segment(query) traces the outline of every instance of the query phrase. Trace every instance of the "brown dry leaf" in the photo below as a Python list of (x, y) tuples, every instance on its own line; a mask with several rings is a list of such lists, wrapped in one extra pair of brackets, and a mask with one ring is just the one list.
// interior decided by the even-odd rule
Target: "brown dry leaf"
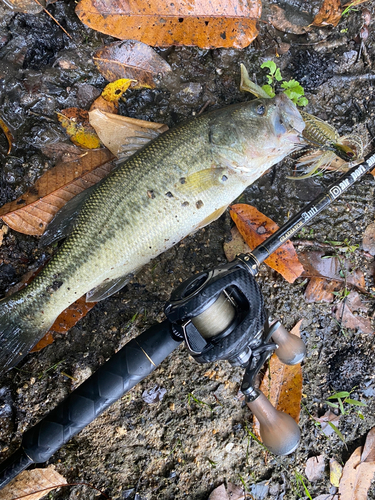
[(314, 482), (322, 479), (325, 469), (325, 459), (323, 454), (318, 456), (312, 457), (307, 460), (305, 470), (305, 474), (307, 478), (310, 482)]
[[(254, 207), (244, 204), (232, 205), (230, 211), (231, 216), (244, 239), (252, 250), (261, 243), (278, 229), (278, 226), (270, 219), (260, 212)], [(264, 261), (267, 265), (281, 274), (288, 282), (293, 283), (302, 273), (304, 269), (298, 258), (292, 243), (288, 240), (268, 258)]]
[[(136, 119), (114, 114), (106, 113), (97, 109), (89, 112), (90, 123), (93, 127), (104, 145), (115, 155), (123, 157), (124, 145), (132, 146), (130, 150), (131, 155), (137, 149), (141, 148), (146, 142), (151, 140), (156, 136), (169, 128), (163, 124)], [(144, 141), (142, 144), (133, 144), (132, 139), (141, 136)], [(146, 137), (149, 132), (150, 136)]]
[(113, 158), (112, 153), (106, 149), (88, 151), (75, 161), (60, 163), (40, 177), (32, 187), (26, 193), (16, 200), (6, 204), (0, 208), (0, 217), (11, 228), (24, 234), (41, 235), (56, 213), (72, 198), (89, 187), (95, 184), (104, 177), (112, 170), (113, 166), (110, 162)]
[(256, 23), (261, 14), (261, 1), (244, 2), (240, 0), (217, 0), (213, 3), (209, 0), (197, 0), (193, 2), (182, 0), (147, 0), (81, 0), (76, 7), (76, 13), (83, 23), (93, 29), (110, 35), (120, 39), (138, 40), (148, 45), (154, 46), (193, 45), (203, 48), (231, 47), (243, 48), (249, 45), (258, 34)]
[(352, 0), (354, 1), (350, 1), (344, 4), (344, 7), (348, 7), (349, 6), (353, 7), (360, 4), (367, 2), (369, 0)]
[(367, 227), (364, 233), (363, 240), (362, 242), (363, 250), (370, 253), (370, 254), (374, 256), (375, 254), (375, 222), (367, 226)]
[(240, 233), (236, 226), (233, 226), (231, 230), (231, 240), (224, 243), (223, 247), (225, 255), (228, 261), (231, 262), (235, 259), (237, 255), (243, 253), (247, 253), (251, 251), (250, 247), (246, 243)]
[(345, 465), (339, 487), (339, 494), (340, 500), (367, 500), (368, 496), (367, 494), (374, 476), (375, 470), (375, 461), (361, 461), (361, 458), (363, 447), (358, 447), (353, 453)]
[(218, 487), (213, 490), (209, 496), (208, 500), (244, 500), (245, 498), (243, 489), (239, 487), (232, 483), (227, 483), (227, 489), (223, 483)]
[[(284, 412), (290, 415), (298, 424), (300, 416), (302, 392), (302, 383), (303, 381), (301, 365), (287, 365), (281, 362), (276, 354), (273, 354), (269, 361), (268, 367), (261, 382), (260, 389), (276, 409)], [(300, 320), (291, 331), (292, 334), (300, 337), (300, 328), (303, 320)], [(254, 432), (260, 439), (259, 427), (259, 423), (254, 415)]]
[(15, 500), (21, 498), (24, 500), (38, 500), (44, 497), (50, 491), (67, 484), (66, 479), (56, 471), (52, 465), (44, 469), (35, 469), (28, 471), (23, 471), (4, 488), (0, 493), (0, 500)]
[(340, 323), (342, 327), (352, 329), (354, 330), (359, 329), (364, 333), (367, 334), (373, 333), (373, 329), (369, 318), (365, 318), (358, 315), (354, 315), (353, 312), (362, 311), (367, 312), (367, 307), (361, 302), (358, 292), (351, 291), (348, 297), (347, 296), (345, 301), (341, 302), (337, 308), (336, 313), (336, 318)]
[(89, 149), (96, 149), (100, 147), (100, 141), (94, 130), (90, 125), (87, 111), (79, 108), (68, 108), (57, 113), (58, 119), (66, 131), (73, 143), (79, 146)]
[(61, 142), (56, 142), (58, 143), (49, 144), (42, 147), (42, 153), (55, 161), (69, 161), (78, 159), (83, 154), (87, 152), (85, 150), (73, 144), (69, 143)]
[(155, 83), (160, 75), (164, 75), (172, 70), (170, 65), (158, 54), (150, 47), (144, 43), (131, 40), (126, 40), (121, 42), (115, 42), (100, 49), (94, 54), (93, 59), (98, 69), (104, 78), (111, 82), (125, 78), (138, 81), (137, 85), (131, 87), (138, 88), (142, 87), (155, 88)]
[(8, 126), (6, 124), (1, 118), (0, 121), (0, 128), (3, 132), (8, 142), (8, 148), (7, 153), (8, 155), (11, 151), (13, 142), (13, 137)]
[(286, 33), (292, 33), (298, 35), (305, 34), (312, 29), (306, 19), (306, 25), (301, 25), (295, 24), (295, 16), (291, 15), (293, 11), (289, 12), (276, 4), (272, 4), (265, 7), (266, 16), (263, 13), (262, 18), (266, 18), (268, 22), (274, 26), (277, 29)]
[(321, 417), (314, 417), (315, 420), (321, 424), (320, 428), (323, 433), (327, 436), (331, 435), (335, 432), (333, 428), (327, 423), (329, 422), (333, 423), (337, 428), (338, 423), (340, 419), (340, 415), (338, 415), (334, 414), (331, 410), (329, 410)]
[(15, 12), (20, 12), (28, 14), (37, 14), (41, 12), (44, 8), (46, 6), (46, 2), (43, 0), (38, 0), (39, 4), (34, 0), (3, 0), (4, 3)]
[(93, 111), (97, 109), (103, 112), (111, 113), (113, 114), (117, 114), (118, 112), (118, 103), (116, 102), (111, 102), (107, 101), (101, 96), (99, 96), (92, 104), (89, 111)]
[(346, 284), (354, 287), (366, 293), (364, 275), (360, 269), (353, 269), (349, 260), (344, 260), (343, 258), (333, 257), (324, 258), (325, 256), (324, 252), (318, 251), (299, 253), (299, 258), (305, 270), (303, 274), (306, 277), (312, 278), (307, 287), (305, 293), (305, 298), (307, 302), (317, 302), (319, 301), (332, 302), (335, 298), (332, 292), (342, 289), (345, 284), (345, 280), (342, 276), (342, 271), (346, 272)]
[(330, 25), (337, 26), (341, 18), (342, 11), (341, 4), (341, 0), (324, 0), (322, 5), (318, 13), (315, 17), (312, 23), (312, 26), (318, 26), (318, 27)]
[(342, 288), (343, 284), (339, 282), (335, 281), (328, 281), (323, 278), (311, 278), (306, 288), (305, 293), (305, 300), (307, 303), (324, 302), (330, 303), (335, 300), (335, 296), (333, 292), (339, 291)]

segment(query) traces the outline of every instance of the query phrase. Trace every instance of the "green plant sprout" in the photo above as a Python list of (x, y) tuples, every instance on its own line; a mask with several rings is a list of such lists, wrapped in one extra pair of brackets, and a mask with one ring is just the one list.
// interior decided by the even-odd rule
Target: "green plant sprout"
[(285, 90), (283, 91), (297, 106), (305, 106), (309, 103), (306, 97), (304, 97), (304, 90), (300, 83), (294, 79), (287, 81), (283, 80), (280, 70), (276, 65), (275, 61), (269, 60), (264, 62), (261, 66), (261, 69), (268, 68), (269, 72), (266, 76), (268, 84), (262, 86), (262, 89), (271, 97), (275, 96), (275, 89), (276, 82), (283, 82), (279, 85)]
[(354, 4), (355, 6), (357, 2), (352, 2), (344, 9), (341, 15), (342, 17), (346, 17), (347, 16), (352, 12), (356, 12), (359, 10), (354, 8)]
[(306, 495), (310, 500), (313, 500), (309, 491), (304, 481), (304, 477), (296, 470), (294, 472), (296, 480), (297, 486), (300, 484), (302, 485)]
[(193, 393), (188, 393), (188, 404), (191, 405), (191, 400), (192, 400), (197, 404), (201, 406), (206, 406), (211, 410), (209, 411), (213, 412), (213, 408), (212, 410), (211, 405), (205, 402), (200, 400), (193, 395)]
[[(366, 403), (350, 398), (351, 393), (356, 389), (354, 388), (349, 392), (345, 391), (341, 391), (333, 394), (326, 399), (326, 404), (331, 407), (339, 410), (342, 415), (348, 415), (352, 409), (353, 406), (363, 407), (367, 406)], [(344, 405), (349, 405), (349, 409), (345, 409)], [(338, 402), (332, 402), (332, 400), (336, 400)], [(362, 418), (364, 416), (361, 414)]]

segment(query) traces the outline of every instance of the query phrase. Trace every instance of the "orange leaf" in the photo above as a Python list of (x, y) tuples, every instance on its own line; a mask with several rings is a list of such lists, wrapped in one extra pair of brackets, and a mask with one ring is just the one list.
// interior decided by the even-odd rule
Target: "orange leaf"
[(155, 82), (159, 77), (171, 71), (170, 65), (158, 54), (150, 47), (143, 43), (132, 40), (127, 40), (120, 42), (115, 42), (100, 49), (94, 54), (93, 59), (98, 69), (104, 78), (111, 82), (124, 78), (135, 80), (139, 83), (131, 88), (137, 88), (144, 87), (155, 88)]
[(138, 40), (152, 46), (193, 45), (203, 48), (230, 47), (243, 48), (249, 45), (258, 34), (256, 23), (261, 14), (261, 1), (244, 2), (240, 0), (217, 0), (213, 2), (209, 0), (197, 0), (193, 2), (162, 0), (113, 0), (109, 1), (95, 0), (81, 0), (76, 7), (76, 12), (81, 21), (91, 28), (110, 35), (120, 39)]
[(342, 12), (341, 5), (341, 0), (324, 0), (322, 5), (318, 13), (315, 17), (312, 23), (312, 26), (325, 26), (330, 25), (337, 26), (338, 22), (340, 21)]
[(96, 133), (89, 123), (88, 111), (78, 108), (68, 108), (57, 114), (60, 122), (66, 131), (73, 143), (79, 146), (90, 149), (96, 149), (100, 147), (100, 141), (96, 134)]
[(0, 120), (0, 128), (3, 132), (8, 142), (8, 148), (7, 153), (8, 155), (11, 151), (13, 141), (13, 137), (10, 131), (8, 126), (6, 124), (1, 118)]
[(99, 110), (103, 112), (115, 114), (119, 113), (118, 112), (118, 103), (116, 102), (111, 102), (107, 101), (101, 96), (99, 96), (92, 104), (89, 111), (90, 112), (98, 109)]
[(0, 218), (13, 229), (26, 234), (41, 235), (56, 213), (72, 198), (89, 187), (95, 184), (109, 173), (114, 166), (108, 162), (115, 157), (106, 149), (88, 151), (77, 160), (61, 163), (48, 171), (37, 180), (34, 186), (18, 199), (6, 204), (0, 208)]
[[(273, 354), (269, 361), (269, 365), (263, 378), (260, 389), (273, 405), (276, 409), (284, 412), (290, 415), (298, 424), (300, 415), (302, 392), (302, 383), (303, 381), (301, 365), (286, 365), (280, 361), (276, 354)], [(291, 333), (300, 337), (300, 327), (303, 320), (300, 320), (291, 331)], [(260, 438), (259, 429), (259, 421), (254, 417), (254, 431)]]
[(71, 305), (60, 314), (44, 337), (38, 342), (30, 352), (38, 352), (54, 342), (54, 333), (60, 333), (65, 334), (72, 328), (95, 306), (96, 302), (86, 302), (85, 295)]
[[(278, 229), (278, 226), (270, 219), (260, 212), (254, 207), (244, 204), (232, 205), (230, 212), (231, 216), (244, 239), (252, 250), (266, 239)], [(269, 257), (264, 261), (267, 265), (281, 274), (288, 282), (293, 283), (302, 273), (304, 269), (299, 261), (292, 243), (289, 240), (277, 250)]]

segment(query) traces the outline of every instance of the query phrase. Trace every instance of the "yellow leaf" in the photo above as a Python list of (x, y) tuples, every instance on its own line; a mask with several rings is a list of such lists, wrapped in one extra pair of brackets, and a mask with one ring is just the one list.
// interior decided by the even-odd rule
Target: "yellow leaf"
[(101, 95), (107, 101), (113, 102), (117, 102), (121, 97), (124, 92), (128, 89), (132, 82), (136, 82), (136, 80), (128, 79), (120, 79), (108, 84), (104, 89)]
[(96, 149), (100, 147), (100, 140), (95, 131), (89, 123), (88, 112), (79, 108), (69, 108), (57, 113), (58, 119), (66, 131), (73, 143), (79, 146), (89, 149)]

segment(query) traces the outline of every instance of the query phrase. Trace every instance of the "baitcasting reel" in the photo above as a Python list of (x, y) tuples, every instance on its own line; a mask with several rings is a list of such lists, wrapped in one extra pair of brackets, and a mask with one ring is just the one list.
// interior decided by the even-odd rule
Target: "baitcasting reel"
[(264, 308), (263, 298), (259, 287), (252, 274), (249, 273), (245, 255), (240, 255), (233, 263), (196, 275), (182, 284), (172, 293), (171, 298), (165, 309), (166, 316), (171, 323), (174, 334), (184, 340), (191, 356), (199, 363), (206, 363), (221, 360), (227, 360), (234, 366), (241, 366), (246, 369), (241, 387), (249, 407), (260, 422), (260, 433), (264, 444), (275, 454), (284, 455), (292, 453), (298, 445), (300, 437), (300, 430), (293, 418), (286, 414), (276, 410), (262, 393), (255, 386), (256, 377), (267, 359), (275, 352), (283, 363), (292, 365), (300, 363), (304, 358), (306, 351), (305, 345), (301, 339), (287, 332), (278, 321), (271, 324)]
[(165, 309), (167, 319), (153, 326), (129, 342), (38, 423), (24, 433), (20, 448), (0, 465), (0, 490), (29, 465), (47, 461), (57, 450), (139, 382), (153, 372), (155, 368), (185, 340), (189, 352), (197, 362), (203, 363), (226, 359), (233, 365), (245, 367), (241, 390), (245, 396), (247, 404), (260, 422), (260, 433), (265, 445), (276, 454), (285, 455), (294, 451), (298, 444), (300, 435), (299, 427), (290, 416), (275, 409), (267, 399), (255, 386), (255, 379), (265, 361), (275, 352), (281, 361), (287, 364), (296, 364), (302, 361), (305, 354), (305, 346), (299, 338), (288, 333), (279, 322), (270, 322), (265, 310), (262, 295), (254, 277), (263, 261), (359, 179), (375, 166), (375, 153), (366, 156), (365, 161), (351, 169), (265, 241), (250, 253), (241, 255), (232, 263), (192, 277), (174, 291)]

